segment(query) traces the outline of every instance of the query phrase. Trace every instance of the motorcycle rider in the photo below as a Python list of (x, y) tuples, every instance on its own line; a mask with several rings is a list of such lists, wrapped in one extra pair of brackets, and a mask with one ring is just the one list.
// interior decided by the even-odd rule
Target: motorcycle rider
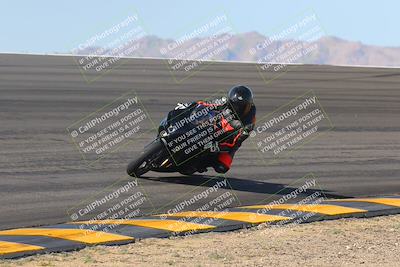
[(225, 173), (230, 169), (234, 155), (244, 141), (249, 137), (249, 133), (253, 130), (255, 123), (256, 108), (253, 101), (253, 93), (249, 87), (241, 85), (236, 85), (230, 89), (226, 97), (219, 98), (208, 101), (199, 101), (188, 104), (184, 104), (178, 103), (176, 109), (184, 109), (189, 106), (196, 105), (211, 106), (223, 114), (227, 114), (233, 110), (233, 119), (227, 120), (223, 117), (221, 117), (221, 122), (226, 138), (223, 139), (223, 142), (214, 144), (211, 150), (211, 156), (208, 161), (204, 162), (203, 166), (197, 166), (197, 169), (189, 170), (186, 174), (190, 174), (196, 171), (201, 172), (207, 171), (207, 167), (213, 167), (216, 172), (221, 173)]

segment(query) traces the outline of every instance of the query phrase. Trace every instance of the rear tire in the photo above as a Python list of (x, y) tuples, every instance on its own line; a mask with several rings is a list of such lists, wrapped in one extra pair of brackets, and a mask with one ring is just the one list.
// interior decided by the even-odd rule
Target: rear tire
[(132, 176), (133, 177), (139, 177), (144, 174), (151, 170), (151, 162), (150, 162), (155, 153), (163, 151), (165, 148), (163, 142), (159, 139), (157, 139), (152, 143), (143, 151), (139, 157), (128, 164), (127, 171), (128, 175)]

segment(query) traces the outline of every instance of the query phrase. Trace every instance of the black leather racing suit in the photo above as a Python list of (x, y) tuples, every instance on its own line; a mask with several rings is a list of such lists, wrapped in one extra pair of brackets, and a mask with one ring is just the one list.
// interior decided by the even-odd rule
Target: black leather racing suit
[[(233, 111), (233, 119), (225, 120), (223, 116), (221, 119), (221, 124), (224, 128), (226, 137), (219, 143), (217, 151), (213, 153), (203, 170), (197, 170), (201, 172), (206, 170), (205, 167), (213, 167), (216, 172), (221, 173), (225, 173), (230, 169), (234, 155), (244, 141), (249, 137), (249, 133), (253, 130), (255, 124), (256, 108), (253, 103), (249, 112), (245, 116), (241, 117)], [(206, 106), (213, 106), (215, 109), (224, 114), (228, 114), (233, 110), (230, 105), (226, 100), (226, 98), (217, 98), (210, 101), (199, 101), (188, 104), (177, 104), (180, 105), (186, 105), (191, 106), (196, 104)]]

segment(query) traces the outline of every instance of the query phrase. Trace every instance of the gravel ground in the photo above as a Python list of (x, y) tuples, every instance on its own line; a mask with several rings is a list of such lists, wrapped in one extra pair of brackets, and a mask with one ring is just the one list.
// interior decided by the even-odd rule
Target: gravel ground
[(90, 247), (77, 252), (63, 253), (34, 256), (17, 260), (0, 261), (0, 266), (156, 266), (399, 266), (400, 256), (400, 215), (395, 215), (365, 219), (346, 219), (288, 226), (279, 228), (263, 225), (249, 229), (224, 233), (212, 233), (166, 239), (146, 239), (133, 244), (109, 247), (103, 246)]

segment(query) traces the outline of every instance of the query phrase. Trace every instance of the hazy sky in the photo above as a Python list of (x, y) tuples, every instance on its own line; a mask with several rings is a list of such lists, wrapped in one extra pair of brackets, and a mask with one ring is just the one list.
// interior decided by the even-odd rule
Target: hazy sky
[(192, 1), (153, 1), (149, 0), (139, 1), (131, 1), (71, 0), (65, 1), (35, 0), (2, 0), (1, 5), (0, 52), (26, 52), (45, 53), (70, 51), (77, 44), (121, 21), (136, 9), (146, 28), (147, 32), (161, 37), (176, 38), (192, 24), (220, 10), (224, 10), (237, 31), (241, 32), (256, 31), (266, 35), (271, 34), (276, 27), (283, 24), (292, 17), (309, 8), (313, 9), (320, 19), (327, 33), (341, 38), (370, 44), (386, 46), (400, 46), (400, 1), (337, 0), (325, 1), (298, 0), (286, 1), (281, 0), (269, 1), (218, 1), (214, 0)]

